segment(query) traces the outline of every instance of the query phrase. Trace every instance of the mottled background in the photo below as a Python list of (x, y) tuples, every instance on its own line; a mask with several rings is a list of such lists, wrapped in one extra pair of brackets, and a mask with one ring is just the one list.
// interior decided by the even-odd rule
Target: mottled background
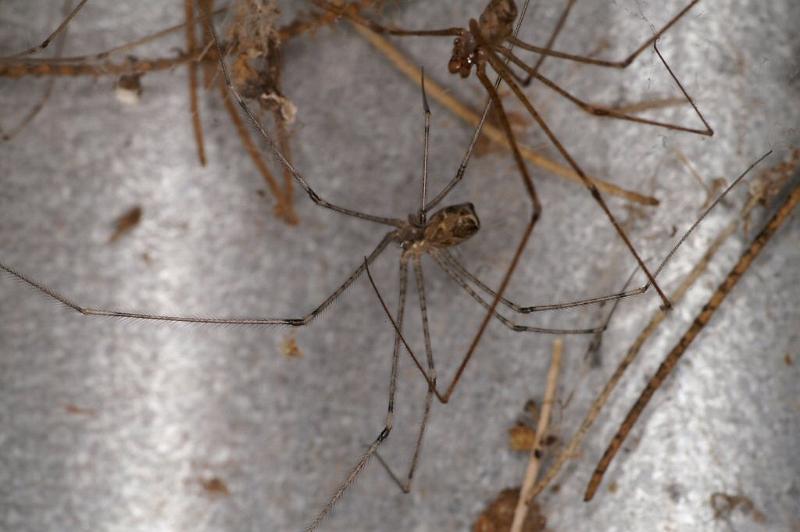
[[(80, 317), (5, 275), (0, 282), (0, 529), (19, 531), (198, 531), (297, 530), (312, 519), (383, 424), (393, 334), (364, 278), (307, 329), (192, 326)], [(379, 239), (382, 228), (322, 210), (296, 193), (300, 225), (290, 228), (272, 216), (273, 203), (241, 146), (215, 90), (202, 95), (209, 165), (198, 165), (190, 126), (185, 68), (146, 76), (140, 104), (126, 107), (115, 98), (111, 78), (60, 79), (45, 110), (22, 134), (0, 146), (0, 259), (87, 305), (167, 313), (224, 316), (298, 316), (318, 303), (354, 269)], [(650, 405), (591, 504), (581, 502), (585, 482), (616, 426), (646, 380), (749, 241), (741, 231), (728, 242), (689, 295), (645, 348), (575, 460), (540, 499), (551, 530), (797, 530), (800, 525), (798, 298), (800, 279), (800, 219), (796, 215), (766, 248)], [(661, 200), (657, 209), (608, 200), (643, 254), (655, 263), (697, 214), (707, 195), (677, 158), (680, 150), (706, 179), (734, 177), (769, 148), (776, 152), (763, 167), (779, 163), (799, 142), (800, 5), (794, 0), (704, 0), (663, 38), (660, 47), (717, 132), (712, 139), (590, 117), (536, 84), (527, 91), (585, 170)], [(286, 43), (284, 90), (299, 109), (292, 135), (293, 160), (319, 193), (335, 203), (402, 218), (416, 206), (421, 165), (422, 116), (419, 91), (345, 24)], [(507, 434), (529, 398), (541, 401), (553, 337), (512, 332), (494, 322), (449, 406), (435, 405), (414, 490), (404, 496), (374, 462), (324, 523), (321, 530), (466, 530), (500, 490), (520, 483), (528, 456), (509, 451)], [(619, 287), (635, 264), (585, 189), (532, 168), (546, 210), (507, 294), (525, 305), (602, 295)], [(493, 286), (497, 284), (530, 211), (509, 154), (496, 151), (474, 160), (451, 200), (475, 202), (484, 229), (457, 254)], [(622, 305), (595, 360), (584, 359), (588, 338), (568, 337), (553, 432), (563, 443), (658, 302), (651, 293)], [(579, 1), (558, 48), (619, 58), (685, 5), (681, 1)], [(97, 52), (182, 21), (182, 1), (90, 2), (70, 27), (66, 54)], [(627, 71), (607, 71), (548, 59), (542, 71), (588, 100), (620, 105), (679, 94), (650, 49)], [(430, 262), (426, 266), (433, 343), (441, 378), (448, 381), (484, 313)], [(40, 42), (59, 21), (60, 1), (4, 0), (0, 5), (0, 45), (4, 56)], [(409, 461), (426, 386), (407, 358), (403, 358), (395, 429), (383, 452), (392, 464)], [(394, 41), (433, 78), (476, 108), (483, 102), (478, 82), (447, 75), (450, 39), (406, 38)], [(453, 174), (472, 130), (434, 103), (430, 167), (434, 191)], [(483, 1), (393, 3), (382, 15), (411, 28), (461, 25), (481, 11)], [(663, 274), (664, 287), (671, 290), (747, 198), (747, 184), (716, 210)], [(45, 90), (43, 79), (0, 80), (0, 127), (9, 128)], [(563, 3), (539, 1), (523, 24), (522, 38), (543, 43)], [(566, 328), (599, 322), (603, 312), (590, 309), (533, 316), (530, 323)], [(396, 299), (397, 249), (390, 248), (373, 271), (392, 308)], [(560, 160), (541, 133), (509, 98), (522, 141)], [(755, 507), (715, 519), (709, 498), (715, 491), (748, 498)], [(140, 226), (110, 246), (114, 219), (136, 204), (145, 210)], [(137, 50), (139, 57), (171, 56), (184, 42), (181, 34)], [(684, 105), (652, 114), (693, 125), (698, 121)], [(413, 296), (407, 336), (417, 349), (423, 348)], [(303, 356), (289, 359), (280, 347), (294, 334)], [(290, 2), (284, 20), (306, 5)], [(756, 210), (754, 228), (767, 215)]]

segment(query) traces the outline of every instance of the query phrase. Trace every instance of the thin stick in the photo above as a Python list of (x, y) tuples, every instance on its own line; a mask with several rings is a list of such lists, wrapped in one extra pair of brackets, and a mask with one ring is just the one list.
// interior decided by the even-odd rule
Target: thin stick
[(522, 532), (522, 527), (528, 512), (530, 499), (527, 495), (533, 486), (540, 468), (542, 452), (541, 443), (548, 426), (550, 415), (555, 398), (563, 348), (563, 342), (562, 338), (556, 338), (553, 343), (551, 364), (548, 372), (546, 388), (541, 411), (537, 426), (528, 466), (525, 475), (511, 526), (511, 532)]
[(609, 465), (621, 447), (625, 439), (654, 394), (672, 372), (682, 356), (693, 341), (708, 323), (716, 311), (772, 237), (784, 223), (800, 201), (800, 183), (793, 190), (767, 224), (751, 244), (708, 300), (687, 331), (663, 361), (624, 420), (598, 464), (587, 487), (584, 500), (589, 502), (596, 492)]
[[(197, 86), (198, 65), (195, 61), (188, 64), (188, 75), (190, 107), (190, 111), (198, 157), (201, 166), (206, 166), (206, 161), (203, 130), (201, 119), (199, 112)], [(194, 23), (194, 0), (185, 0), (185, 30), (188, 53), (192, 55), (197, 51), (196, 26)]]
[[(348, 18), (348, 21), (357, 33), (371, 44), (388, 59), (392, 65), (408, 78), (419, 84), (419, 69), (386, 39)], [(480, 116), (452, 96), (440, 85), (430, 78), (426, 78), (426, 91), (438, 102), (470, 125), (475, 126), (480, 122)], [(520, 145), (519, 150), (525, 160), (553, 174), (574, 182), (581, 183), (580, 177), (572, 170), (560, 164), (550, 160), (528, 147)], [(612, 183), (593, 176), (587, 176), (602, 192), (624, 198), (629, 201), (645, 205), (658, 205), (659, 201), (653, 197), (630, 191)], [(482, 132), (492, 141), (511, 149), (510, 144), (502, 130), (485, 122)]]
[(0, 62), (0, 77), (6, 77), (16, 79), (26, 76), (58, 76), (67, 77), (90, 76), (114, 76), (142, 74), (170, 69), (190, 61), (201, 61), (203, 53), (193, 55), (181, 53), (173, 58), (160, 58), (134, 61), (128, 60), (121, 62), (105, 62), (93, 64), (83, 63), (44, 62), (29, 60), (16, 63), (8, 63)]

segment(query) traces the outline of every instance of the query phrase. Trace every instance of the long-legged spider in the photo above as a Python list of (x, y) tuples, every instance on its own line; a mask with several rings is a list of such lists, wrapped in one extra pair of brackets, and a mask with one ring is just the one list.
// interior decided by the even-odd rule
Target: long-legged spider
[[(285, 330), (217, 327), (199, 329), (80, 319), (6, 280), (3, 287), (2, 330), (4, 436), (4, 468), (15, 476), (0, 499), (20, 517), (4, 514), (3, 527), (20, 530), (106, 529), (151, 530), (166, 522), (171, 529), (204, 530), (294, 529), (340, 480), (363, 442), (379, 422), (364, 412), (382, 414), (391, 338), (364, 280), (310, 331), (297, 330), (304, 359), (282, 360), (276, 347)], [(131, 136), (132, 145), (110, 153), (101, 144), (88, 161), (85, 142), (115, 124), (117, 113), (95, 97), (87, 98), (83, 81), (59, 94), (51, 114), (34, 127), (22, 150), (4, 151), (0, 217), (3, 255), (32, 274), (83, 298), (137, 307), (253, 313), (265, 307), (278, 314), (307, 304), (346, 275), (342, 268), (357, 264), (372, 235), (368, 224), (332, 226), (325, 212), (300, 201), (301, 216), (310, 223), (290, 242), (271, 228), (273, 223), (252, 191), (249, 165), (225, 149), (205, 178), (196, 168), (189, 131), (176, 131), (173, 144), (139, 117), (153, 116), (153, 126), (185, 123), (185, 110), (157, 86), (153, 104), (119, 122), (120, 137)], [(772, 507), (752, 484), (776, 480), (770, 446), (741, 461), (745, 433), (707, 424), (691, 441), (709, 442), (723, 466), (709, 458), (704, 467), (718, 471), (717, 483), (678, 473), (696, 447), (675, 428), (700, 416), (690, 413), (720, 389), (708, 386), (707, 372), (743, 383), (729, 395), (767, 385), (759, 402), (765, 410), (789, 413), (771, 399), (793, 382), (796, 364), (770, 380), (772, 355), (784, 356), (779, 346), (763, 357), (765, 336), (787, 343), (790, 243), (796, 224), (749, 280), (674, 386), (681, 397), (659, 402), (640, 447), (626, 457), (624, 475), (615, 470), (609, 480), (637, 488), (634, 498), (601, 493), (596, 504), (575, 511), (587, 473), (563, 476), (559, 493), (546, 493), (545, 505), (553, 531), (616, 526), (668, 528), (679, 510), (688, 526), (708, 527), (712, 516), (704, 501), (710, 492), (744, 490), (778, 527), (791, 494), (777, 494)], [(467, 376), (469, 390), (445, 410), (435, 409), (414, 494), (402, 497), (374, 465), (323, 528), (335, 530), (465, 530), (494, 490), (518, 482), (522, 464), (503, 450), (505, 429), (528, 393), (535, 393), (536, 369), (545, 358), (552, 338), (495, 333), (491, 327), (481, 355)], [(313, 58), (309, 47), (291, 47), (286, 53), (319, 70), (287, 79), (288, 93), (310, 109), (296, 157), (309, 176), (349, 176), (319, 183), (327, 195), (401, 214), (412, 174), (416, 201), (418, 140), (396, 130), (419, 127), (418, 92), (410, 90), (362, 44), (325, 31), (317, 36), (325, 50)], [(720, 4), (695, 23), (727, 28), (752, 68), (734, 72), (714, 62), (701, 83), (730, 96), (717, 99), (697, 94), (713, 116), (739, 116), (736, 131), (699, 146), (679, 144), (705, 177), (732, 174), (770, 138), (779, 145), (797, 112), (785, 104), (791, 91), (768, 72), (792, 72), (789, 58), (761, 49), (769, 61), (762, 63), (753, 42), (774, 42), (790, 17), (774, 18), (776, 6), (759, 3), (733, 11)], [(612, 269), (599, 246), (556, 253), (547, 242), (585, 241), (574, 223), (547, 225), (549, 218), (585, 208), (587, 202), (545, 179), (543, 197), (557, 194), (534, 244), (547, 251), (523, 262), (512, 293), (536, 294), (544, 301), (579, 296), (602, 269), (616, 270), (615, 285), (628, 268)], [(463, 261), (483, 277), (500, 279), (491, 241), (505, 238), (491, 227), (516, 210), (517, 183), (482, 185), (468, 177), (464, 184), (478, 208), (485, 226), (464, 252)], [(653, 189), (648, 177), (628, 185), (656, 194), (663, 202), (650, 226), (633, 231), (655, 238), (702, 203), (704, 193), (660, 145), (653, 149), (665, 160)], [(461, 300), (437, 297), (447, 279), (429, 278), (436, 354), (460, 350), (459, 333), (478, 319)], [(100, 223), (138, 197), (158, 198), (164, 212), (111, 251)], [(640, 143), (625, 135), (617, 139), (626, 153), (576, 143), (576, 150), (608, 162), (607, 175), (637, 176), (657, 165)], [(445, 112), (435, 108), (433, 178), (458, 161), (438, 162), (466, 144), (462, 134), (450, 142)], [(707, 62), (709, 49), (736, 58), (713, 29), (706, 43), (687, 42), (678, 55), (682, 73)], [(617, 320), (617, 330), (606, 336), (604, 353), (614, 357), (628, 340), (643, 301)], [(419, 3), (420, 10), (404, 11), (406, 26), (421, 27), (429, 16), (443, 18), (439, 3)], [(197, 476), (224, 480), (231, 495), (207, 495)], [(473, 175), (495, 175), (496, 159), (473, 160)], [(743, 334), (741, 325), (758, 315), (769, 316), (759, 334)], [(759, 97), (761, 114), (739, 114), (736, 105)], [(396, 430), (388, 444), (403, 444), (402, 457), (410, 456), (413, 443)], [(662, 241), (643, 238), (647, 257), (658, 257)], [(602, 449), (592, 445), (578, 463), (590, 468)], [(741, 10), (771, 24), (746, 29)], [(367, 90), (377, 80), (388, 80), (381, 100)], [(566, 342), (568, 360), (580, 354), (580, 339)], [(775, 428), (766, 414), (759, 429), (767, 440)], [(669, 499), (671, 482), (678, 483), (686, 498)], [(642, 161), (644, 172), (627, 170), (625, 160)], [(636, 470), (652, 470), (653, 482), (641, 482)], [(313, 85), (329, 87), (327, 107)], [(114, 29), (122, 20), (115, 17), (97, 26)], [(410, 157), (407, 173), (388, 179)], [(70, 112), (94, 118), (92, 129)], [(20, 89), (5, 85), (7, 102)], [(138, 258), (144, 251), (153, 257), (149, 267)], [(502, 199), (498, 209), (487, 208), (493, 197)], [(604, 126), (579, 124), (596, 134)], [(376, 280), (388, 273), (377, 264)], [(592, 223), (600, 236), (605, 224)]]

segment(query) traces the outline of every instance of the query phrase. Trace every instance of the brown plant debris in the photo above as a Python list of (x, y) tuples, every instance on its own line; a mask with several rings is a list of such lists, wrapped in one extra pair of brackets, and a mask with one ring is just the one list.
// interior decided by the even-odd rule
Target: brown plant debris
[[(519, 496), (520, 488), (509, 488), (500, 492), (497, 498), (492, 501), (475, 522), (473, 526), (473, 532), (506, 532), (510, 529)], [(522, 527), (523, 532), (544, 532), (546, 528), (546, 519), (542, 513), (537, 501), (532, 501), (529, 506), (529, 511)]]
[(536, 434), (534, 429), (522, 423), (518, 423), (509, 429), (508, 428), (509, 441), (509, 445), (512, 451), (523, 452), (529, 452), (533, 447)]
[(134, 105), (138, 103), (143, 90), (141, 82), (142, 74), (125, 74), (120, 77), (115, 84), (115, 93), (119, 101), (128, 105)]
[(201, 485), (205, 491), (209, 494), (213, 496), (230, 496), (230, 493), (224, 481), (217, 477), (212, 477), (207, 479), (201, 479), (200, 481)]
[(83, 407), (70, 403), (63, 405), (66, 412), (73, 415), (86, 416), (96, 416), (97, 412), (93, 409)]
[(114, 225), (114, 230), (107, 243), (112, 244), (133, 230), (141, 221), (143, 210), (141, 206), (137, 205), (129, 209), (115, 220)]
[(284, 356), (291, 358), (299, 358), (303, 356), (303, 353), (297, 344), (296, 339), (294, 335), (290, 335), (289, 337), (285, 338), (281, 344), (281, 351)]
[(761, 172), (751, 183), (749, 188), (750, 194), (750, 199), (743, 209), (746, 214), (744, 218), (744, 229), (745, 235), (749, 235), (750, 225), (750, 213), (754, 204), (759, 204), (764, 207), (768, 206), (794, 174), (800, 164), (800, 148), (795, 148), (782, 162)]

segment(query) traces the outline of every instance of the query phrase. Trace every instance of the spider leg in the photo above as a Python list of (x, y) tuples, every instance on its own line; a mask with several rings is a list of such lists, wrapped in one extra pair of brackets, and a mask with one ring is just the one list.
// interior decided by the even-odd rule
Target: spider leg
[[(630, 277), (621, 291), (603, 296), (562, 303), (542, 305), (522, 306), (507, 298), (501, 297), (500, 302), (507, 307), (518, 313), (525, 314), (536, 312), (564, 309), (619, 300), (646, 292), (651, 285), (647, 283), (637, 288), (631, 289), (626, 289), (630, 281)], [(770, 155), (771, 150), (754, 162), (730, 183), (703, 211), (689, 228), (682, 235), (662, 260), (654, 272), (655, 278), (661, 273), (676, 252), (706, 217), (749, 173), (753, 168)], [(434, 258), (445, 262), (459, 274), (473, 283), (490, 296), (496, 297), (496, 293), (475, 275), (459, 262), (446, 248), (438, 251)]]
[[(387, 472), (404, 493), (410, 492), (413, 476), (418, 465), (424, 436), (428, 421), (434, 392), (433, 387), (428, 386), (425, 401), (424, 410), (414, 450), (409, 468), (404, 480), (394, 473), (390, 466), (380, 454), (376, 452), (376, 456)], [(434, 382), (436, 377), (427, 315), (427, 306), (425, 297), (423, 273), (419, 256), (414, 256), (414, 264), (415, 276), (423, 328), (428, 369), (428, 375)], [(407, 267), (406, 262), (401, 261), (401, 296), (399, 308), (397, 325), (402, 330), (402, 312), (405, 295), (405, 279)], [(400, 346), (400, 335), (396, 332), (394, 347), (394, 361), (398, 357)]]
[(656, 47), (656, 52), (686, 99), (695, 111), (697, 115), (705, 126), (704, 129), (691, 128), (675, 124), (642, 118), (638, 116), (621, 112), (608, 108), (594, 105), (578, 98), (551, 80), (540, 74), (533, 68), (527, 65), (512, 52), (502, 46), (494, 48), (516, 65), (528, 73), (530, 77), (525, 80), (514, 74), (515, 79), (523, 83), (532, 77), (541, 82), (549, 88), (578, 106), (581, 110), (591, 115), (618, 119), (680, 131), (698, 134), (706, 136), (712, 136), (714, 132), (690, 96)]
[[(400, 269), (398, 314), (397, 323), (392, 318), (392, 323), (396, 328), (390, 376), (387, 411), (384, 421), (384, 426), (378, 435), (362, 454), (345, 479), (339, 486), (326, 504), (315, 517), (311, 523), (305, 528), (306, 532), (315, 530), (342, 497), (346, 491), (355, 481), (368, 464), (370, 458), (376, 454), (379, 447), (389, 436), (393, 427), (393, 420), (397, 381), (399, 354), (399, 339), (401, 332), (404, 310), (407, 279), (407, 264), (405, 259), (401, 258)], [(369, 258), (365, 257), (360, 269), (366, 270), (371, 284), (384, 308), (391, 319), (390, 315), (369, 271)], [(378, 458), (396, 482), (397, 478), (380, 457)], [(412, 468), (409, 474), (409, 484), (419, 448), (418, 445), (412, 464)], [(429, 409), (430, 400), (428, 400), (422, 430), (424, 431), (425, 423)], [(405, 491), (402, 483), (398, 482), (401, 487)]]
[(622, 69), (628, 66), (647, 48), (654, 43), (692, 8), (692, 7), (701, 0), (692, 0), (689, 4), (680, 11), (657, 32), (638, 47), (630, 54), (622, 60), (616, 61), (598, 59), (587, 56), (561, 52), (544, 47), (535, 46), (520, 40), (515, 36), (511, 36), (506, 40), (522, 49), (543, 55), (597, 66)]
[[(310, 312), (299, 318), (220, 318), (160, 315), (105, 309), (97, 309), (82, 306), (68, 298), (8, 266), (0, 262), (0, 271), (4, 271), (42, 293), (77, 312), (87, 316), (102, 316), (174, 322), (203, 323), (238, 325), (276, 325), (303, 326), (308, 324), (329, 306), (364, 272), (366, 265), (362, 264), (329, 296), (320, 304)], [(394, 238), (394, 232), (388, 232), (367, 259), (369, 263), (373, 262), (386, 248)]]
[[(520, 305), (505, 297), (500, 298), (500, 302), (508, 308), (518, 313), (523, 314), (572, 308), (586, 305), (602, 303), (635, 295), (646, 291), (648, 284), (639, 288), (623, 291), (608, 295), (568, 302), (553, 304), (526, 306)], [(496, 296), (496, 293), (475, 275), (464, 266), (447, 250), (443, 250), (438, 253), (438, 258), (446, 263), (452, 268), (458, 272), (459, 276), (470, 281), (487, 294), (491, 296)]]
[[(498, 312), (494, 311), (495, 318), (508, 328), (516, 332), (533, 332), (537, 333), (562, 335), (569, 334), (594, 334), (603, 330), (602, 326), (585, 329), (559, 329), (520, 325), (507, 318)], [(489, 303), (484, 299), (472, 288), (468, 284), (459, 271), (451, 267), (447, 260), (442, 258), (433, 252), (432, 256), (439, 266), (469, 295), (482, 306), (488, 310), (490, 306)], [(490, 292), (495, 296), (494, 292)]]
[[(568, 0), (566, 5), (561, 14), (558, 21), (551, 34), (544, 48), (549, 49), (553, 46), (567, 19), (571, 10), (574, 5), (576, 0)], [(540, 54), (540, 56), (536, 63), (532, 68), (532, 72), (537, 72), (543, 63), (547, 56), (548, 55)], [(526, 87), (530, 84), (534, 73), (530, 73), (528, 77), (521, 81), (522, 85)]]
[[(55, 78), (50, 78), (47, 82), (46, 88), (40, 99), (22, 118), (19, 122), (8, 130), (8, 132), (3, 132), (0, 128), (0, 141), (5, 142), (10, 140), (18, 134), (29, 124), (34, 120), (43, 109), (52, 95), (56, 80)], [(67, 33), (67, 28), (65, 27), (56, 38), (56, 42), (54, 58), (60, 58), (66, 41)], [(63, 7), (63, 11), (68, 11), (70, 2), (69, 0), (65, 0)], [(55, 38), (52, 34), (49, 40)]]
[[(665, 308), (670, 308), (670, 302), (641, 258), (625, 232), (609, 208), (596, 186), (591, 183), (583, 170), (578, 165), (563, 145), (558, 139), (524, 94), (518, 84), (508, 74), (508, 69), (492, 50), (487, 48), (486, 56), (493, 67), (500, 73), (505, 74), (505, 81), (541, 128), (556, 148), (580, 177), (595, 200), (604, 212), (646, 276), (657, 292)], [(478, 33), (478, 38), (483, 42), (483, 38)]]
[(80, 11), (87, 2), (89, 0), (81, 0), (69, 13), (62, 21), (56, 29), (40, 44), (23, 51), (8, 56), (9, 59), (18, 58), (38, 53), (46, 49), (53, 40), (60, 34), (65, 31), (67, 27), (72, 20)]

